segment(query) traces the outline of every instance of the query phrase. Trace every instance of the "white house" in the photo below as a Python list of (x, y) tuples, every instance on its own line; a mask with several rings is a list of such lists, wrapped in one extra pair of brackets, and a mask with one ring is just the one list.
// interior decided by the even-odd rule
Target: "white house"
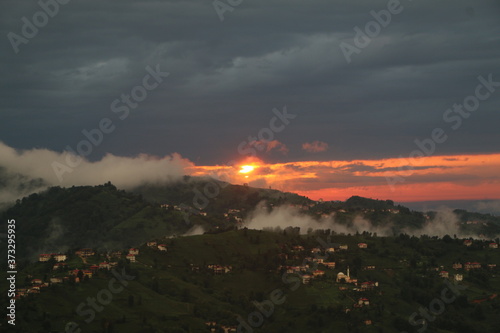
[(65, 254), (56, 254), (55, 256), (54, 254), (54, 259), (58, 262), (63, 262), (67, 260), (67, 255)]

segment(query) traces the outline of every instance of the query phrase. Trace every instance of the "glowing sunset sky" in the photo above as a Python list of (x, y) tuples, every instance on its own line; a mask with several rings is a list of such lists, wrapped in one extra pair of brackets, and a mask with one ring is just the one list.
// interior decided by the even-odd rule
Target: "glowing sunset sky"
[(253, 166), (255, 170), (242, 173), (241, 168), (245, 163), (234, 166), (196, 166), (188, 169), (191, 174), (196, 176), (209, 175), (238, 184), (247, 183), (251, 186), (262, 187), (270, 187), (285, 191), (295, 192), (313, 199), (336, 200), (344, 200), (353, 195), (383, 199), (388, 198), (401, 202), (436, 200), (469, 200), (500, 199), (500, 154), (431, 156), (414, 160), (399, 158), (372, 160), (332, 161), (305, 161), (269, 164), (257, 161), (248, 164)]
[[(316, 0), (306, 1), (260, 0), (244, 1), (225, 12), (223, 21), (211, 1), (190, 0), (133, 1), (74, 1), (59, 8), (58, 14), (28, 39), (22, 17), (31, 19), (42, 9), (37, 1), (2, 0), (0, 33), (4, 36), (1, 55), (0, 172), (6, 171), (7, 186), (0, 188), (0, 203), (25, 195), (16, 180), (43, 179), (47, 185), (63, 186), (101, 184), (108, 181), (127, 189), (144, 182), (164, 182), (187, 175), (212, 175), (236, 183), (296, 192), (314, 199), (344, 199), (356, 195), (404, 202), (461, 199), (468, 200), (499, 199), (500, 124), (500, 4), (496, 1), (402, 1), (400, 13), (392, 15), (389, 23), (361, 44), (358, 32), (377, 23), (372, 13), (387, 9), (388, 0)], [(411, 162), (403, 159), (441, 129), (430, 156)], [(77, 168), (67, 157), (68, 151), (85, 159)], [(222, 166), (234, 159), (236, 167)], [(346, 55), (346, 44), (355, 52)], [(261, 160), (245, 160), (250, 154)], [(62, 164), (54, 172), (53, 161)], [(241, 165), (254, 166), (240, 172)]]

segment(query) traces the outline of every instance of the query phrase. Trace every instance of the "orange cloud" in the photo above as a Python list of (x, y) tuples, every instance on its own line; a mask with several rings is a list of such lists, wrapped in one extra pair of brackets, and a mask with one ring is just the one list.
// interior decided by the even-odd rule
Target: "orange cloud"
[(305, 142), (307, 143), (302, 144), (302, 149), (308, 152), (313, 153), (323, 152), (327, 150), (328, 150), (329, 147), (327, 143), (319, 141), (314, 141), (310, 143)]
[(469, 200), (500, 199), (500, 154), (484, 154), (480, 155), (463, 155), (423, 157), (415, 160), (396, 158), (373, 160), (327, 161), (302, 161), (271, 164), (262, 163), (246, 178), (238, 173), (239, 167), (217, 166), (197, 166), (190, 169), (193, 175), (209, 175), (217, 177), (224, 175), (224, 180), (234, 183), (249, 183), (302, 194), (312, 199), (343, 200), (353, 195), (357, 195), (382, 199), (390, 199), (401, 202), (410, 201), (443, 200)]

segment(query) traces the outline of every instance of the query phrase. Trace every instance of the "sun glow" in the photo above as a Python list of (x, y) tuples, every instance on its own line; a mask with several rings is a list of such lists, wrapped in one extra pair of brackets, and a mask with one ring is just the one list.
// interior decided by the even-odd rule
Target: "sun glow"
[(251, 165), (243, 165), (239, 171), (239, 173), (249, 173), (255, 170), (255, 167)]

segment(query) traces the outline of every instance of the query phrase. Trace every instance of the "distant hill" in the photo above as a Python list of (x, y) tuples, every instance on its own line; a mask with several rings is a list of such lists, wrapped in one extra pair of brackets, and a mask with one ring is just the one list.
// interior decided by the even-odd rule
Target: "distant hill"
[(294, 193), (282, 192), (278, 190), (258, 188), (251, 187), (243, 185), (235, 185), (206, 177), (198, 177), (184, 176), (182, 180), (163, 184), (146, 184), (132, 189), (131, 192), (139, 194), (146, 200), (157, 203), (169, 203), (177, 205), (183, 204), (197, 208), (203, 205), (205, 197), (208, 201), (205, 206), (204, 211), (213, 213), (237, 207), (241, 209), (253, 209), (260, 201), (264, 200), (273, 205), (278, 205), (283, 203), (296, 204), (309, 204), (315, 201)]
[[(318, 219), (325, 215), (335, 214), (335, 223), (351, 225), (356, 217), (361, 216), (375, 226), (391, 226), (393, 235), (397, 235), (405, 230), (421, 228), (437, 214), (433, 212), (424, 213), (413, 211), (401, 205), (396, 205), (390, 200), (377, 200), (353, 196), (344, 202), (336, 201), (317, 202), (293, 193), (286, 193), (270, 189), (262, 189), (239, 185), (233, 185), (207, 178), (197, 178), (186, 176), (181, 181), (159, 185), (144, 185), (128, 192), (118, 189), (110, 183), (98, 186), (83, 186), (67, 188), (53, 187), (39, 193), (35, 193), (17, 201), (15, 205), (0, 214), (2, 223), (6, 223), (7, 219), (16, 219), (17, 234), (19, 247), (17, 253), (19, 259), (35, 259), (39, 253), (65, 251), (79, 247), (92, 247), (105, 249), (122, 248), (141, 244), (153, 236), (165, 236), (183, 234), (196, 225), (202, 226), (204, 231), (215, 232), (241, 227), (241, 222), (253, 211), (259, 203), (264, 202), (268, 210), (283, 205), (293, 205), (305, 215)], [(456, 215), (463, 231), (492, 238), (500, 234), (500, 217), (457, 210)], [(181, 207), (190, 207), (187, 214)]]

